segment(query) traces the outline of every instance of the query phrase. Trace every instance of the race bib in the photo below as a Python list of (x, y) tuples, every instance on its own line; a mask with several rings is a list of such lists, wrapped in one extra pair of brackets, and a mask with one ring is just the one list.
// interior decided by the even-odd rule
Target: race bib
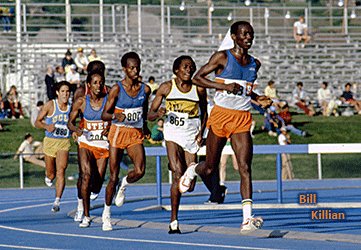
[(69, 137), (69, 130), (67, 126), (65, 125), (55, 124), (55, 128), (56, 128), (54, 132), (53, 133), (54, 136), (57, 137), (65, 138)]
[(132, 108), (126, 109), (123, 113), (125, 116), (125, 121), (124, 119), (123, 123), (130, 124), (138, 123), (142, 118), (143, 114), (143, 107), (138, 107), (140, 108)]
[(170, 111), (169, 110), (167, 120), (168, 118), (168, 123), (170, 126), (177, 127), (187, 127), (188, 125), (188, 113), (183, 113)]
[(243, 80), (236, 80), (226, 79), (225, 82), (225, 84), (230, 84), (234, 82), (239, 84), (240, 86), (241, 84), (240, 90), (237, 94), (233, 94), (233, 93), (229, 91), (225, 92), (226, 93), (229, 95), (238, 96), (251, 96), (253, 85), (252, 83), (247, 82)]
[(100, 130), (96, 130), (94, 131), (89, 131), (86, 133), (86, 137), (88, 141), (107, 141), (107, 136), (103, 135), (102, 136), (102, 131)]

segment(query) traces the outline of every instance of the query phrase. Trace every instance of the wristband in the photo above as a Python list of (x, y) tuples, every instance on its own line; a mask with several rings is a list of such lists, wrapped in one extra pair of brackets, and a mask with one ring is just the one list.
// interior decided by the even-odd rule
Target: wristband
[(116, 118), (114, 113), (113, 112), (111, 120), (115, 120), (115, 118)]

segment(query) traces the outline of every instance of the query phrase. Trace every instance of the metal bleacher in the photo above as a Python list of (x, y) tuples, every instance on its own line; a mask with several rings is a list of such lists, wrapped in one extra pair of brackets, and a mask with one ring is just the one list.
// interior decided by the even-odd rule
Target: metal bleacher
[[(66, 33), (65, 24), (58, 24), (55, 30), (53, 25), (42, 24), (40, 29), (34, 29), (35, 24), (30, 25), (32, 19), (49, 16), (49, 13), (30, 13), (29, 6), (23, 6), (25, 15), (21, 20), (27, 20), (27, 26), (22, 25), (20, 43), (17, 39), (15, 23), (12, 27), (13, 32), (1, 35), (0, 44), (0, 63), (2, 67), (0, 73), (1, 86), (4, 94), (14, 83), (18, 88), (22, 96), (23, 105), (29, 109), (39, 100), (46, 101), (46, 91), (44, 81), (46, 68), (60, 65), (67, 49), (71, 50), (74, 58), (78, 47), (82, 47), (87, 56), (94, 47), (107, 67), (107, 84), (112, 85), (123, 76), (120, 59), (125, 52), (135, 51), (142, 57), (142, 79), (146, 82), (149, 76), (155, 76), (157, 84), (172, 77), (172, 65), (175, 58), (184, 54), (192, 56), (200, 68), (218, 48), (231, 23), (222, 21), (220, 16), (213, 17), (213, 32), (209, 30), (209, 22), (197, 24), (201, 18), (207, 20), (207, 15), (201, 16), (183, 16), (175, 11), (179, 6), (166, 6), (168, 15), (165, 31), (153, 33), (149, 27), (160, 26), (162, 23), (154, 23), (154, 19), (159, 21), (159, 6), (144, 6), (141, 13), (144, 18), (141, 24), (143, 33), (138, 33), (136, 22), (138, 16), (133, 16), (137, 6), (113, 5), (106, 5), (104, 15), (104, 32), (100, 33), (99, 20), (99, 13), (92, 13), (93, 19), (91, 29), (80, 31), (75, 31), (78, 24), (72, 24), (71, 33)], [(317, 32), (317, 22), (312, 23), (313, 30), (311, 42), (304, 48), (296, 48), (292, 33), (292, 25), (296, 18), (292, 22), (287, 22), (288, 27), (280, 26), (276, 23), (270, 25), (271, 32), (266, 33), (262, 17), (257, 17), (254, 10), (251, 20), (255, 30), (255, 41), (250, 53), (259, 59), (262, 64), (258, 81), (260, 92), (266, 87), (269, 80), (274, 80), (281, 99), (290, 101), (290, 95), (297, 82), (302, 81), (310, 99), (315, 99), (317, 90), (323, 81), (327, 81), (333, 90), (335, 95), (340, 95), (346, 83), (354, 83), (355, 98), (360, 98), (361, 66), (361, 29), (347, 34), (340, 29), (332, 32)], [(85, 17), (86, 14), (72, 12), (72, 19)], [(178, 24), (175, 19), (188, 20), (188, 24)], [(73, 9), (82, 9), (77, 4)], [(249, 20), (252, 16), (247, 16), (243, 19)], [(152, 19), (146, 17), (152, 14)], [(284, 17), (279, 15), (277, 20)], [(235, 11), (231, 5), (230, 10)], [(65, 7), (59, 4), (55, 6)], [(354, 26), (359, 25), (356, 21)], [(238, 19), (242, 17), (233, 16)], [(215, 34), (215, 30), (220, 33)]]

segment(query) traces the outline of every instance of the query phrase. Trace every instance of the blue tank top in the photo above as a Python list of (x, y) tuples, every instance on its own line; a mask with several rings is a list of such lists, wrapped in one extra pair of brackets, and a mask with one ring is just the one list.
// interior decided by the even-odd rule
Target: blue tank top
[(55, 99), (54, 101), (53, 99), (54, 107), (54, 111), (52, 115), (45, 118), (45, 123), (49, 125), (51, 124), (55, 124), (56, 130), (52, 133), (51, 133), (46, 130), (45, 132), (45, 136), (50, 138), (59, 139), (66, 139), (70, 137), (70, 132), (68, 128), (67, 129), (67, 124), (69, 116), (70, 110), (70, 106), (68, 102), (67, 106), (67, 110), (65, 111), (61, 111), (58, 106), (57, 99)]
[(112, 121), (113, 126), (114, 125), (126, 127), (142, 128), (143, 124), (143, 105), (146, 98), (145, 87), (144, 83), (141, 83), (141, 87), (137, 96), (133, 97), (129, 96), (125, 90), (121, 82), (117, 82), (120, 88), (119, 96), (115, 108), (114, 113), (125, 113), (126, 118), (123, 122), (119, 122), (115, 120)]
[(244, 66), (240, 65), (230, 50), (226, 50), (227, 54), (227, 63), (223, 71), (218, 75), (215, 77), (227, 79), (242, 80), (252, 83), (256, 80), (257, 76), (257, 65), (254, 58), (252, 57), (251, 56), (251, 61), (248, 65)]
[(98, 110), (94, 110), (91, 105), (90, 100), (90, 96), (88, 95), (86, 95), (86, 104), (83, 115), (83, 119), (87, 121), (99, 122), (103, 122), (101, 118), (101, 115), (104, 108), (105, 104), (107, 100), (107, 96), (106, 95), (103, 99), (103, 102), (101, 108)]

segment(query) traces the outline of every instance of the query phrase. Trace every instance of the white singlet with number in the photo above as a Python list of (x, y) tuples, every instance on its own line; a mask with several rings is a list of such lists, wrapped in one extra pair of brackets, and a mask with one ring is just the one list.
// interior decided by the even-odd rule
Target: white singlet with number
[(216, 91), (214, 98), (214, 103), (219, 106), (225, 108), (236, 110), (244, 111), (248, 111), (251, 107), (251, 96), (253, 84), (243, 80), (224, 79), (216, 78), (216, 82), (222, 82), (225, 84), (238, 83), (241, 87), (240, 91), (236, 94), (231, 93), (233, 92), (221, 91)]
[(54, 136), (56, 137), (63, 138), (67, 138), (69, 135), (69, 130), (67, 126), (65, 125), (55, 124), (55, 128), (56, 128), (54, 132), (53, 133)]

